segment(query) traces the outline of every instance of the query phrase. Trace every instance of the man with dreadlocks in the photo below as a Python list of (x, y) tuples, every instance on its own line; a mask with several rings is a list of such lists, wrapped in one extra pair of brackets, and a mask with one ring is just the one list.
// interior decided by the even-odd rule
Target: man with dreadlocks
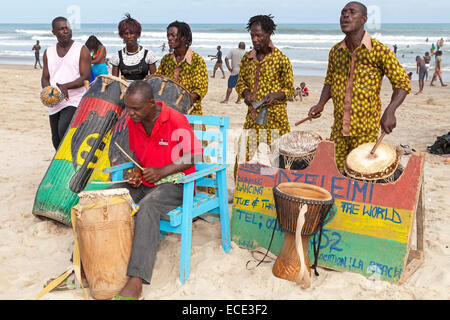
[(191, 94), (194, 103), (194, 107), (191, 114), (202, 114), (201, 101), (207, 93), (208, 87), (208, 79), (206, 65), (204, 59), (190, 48), (192, 41), (192, 33), (188, 24), (183, 22), (175, 21), (170, 24), (167, 28), (167, 33), (168, 45), (172, 51), (162, 58), (161, 63), (156, 72), (156, 74), (164, 75), (173, 79), (185, 87)]
[[(294, 94), (293, 73), (290, 61), (279, 49), (274, 46), (271, 40), (271, 35), (275, 32), (276, 26), (271, 15), (258, 15), (250, 18), (247, 26), (253, 45), (253, 49), (245, 54), (242, 59), (236, 90), (248, 107), (244, 128), (247, 135), (245, 161), (250, 161), (258, 147), (260, 141), (265, 138), (268, 145), (277, 138), (290, 131), (287, 113), (287, 100)], [(267, 120), (257, 119), (258, 114), (266, 111), (267, 108)], [(264, 102), (254, 109), (255, 102)], [(235, 177), (237, 169), (237, 163), (242, 161), (237, 160), (235, 166)]]

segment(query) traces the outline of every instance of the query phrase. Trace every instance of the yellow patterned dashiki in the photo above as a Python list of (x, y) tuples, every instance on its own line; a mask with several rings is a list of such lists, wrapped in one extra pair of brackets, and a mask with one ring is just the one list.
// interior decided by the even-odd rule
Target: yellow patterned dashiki
[[(287, 101), (294, 94), (293, 74), (292, 67), (289, 58), (282, 53), (279, 49), (271, 45), (272, 52), (264, 57), (262, 61), (256, 60), (256, 50), (248, 51), (241, 60), (240, 69), (238, 80), (235, 88), (240, 97), (244, 98), (242, 93), (247, 89), (254, 94), (255, 90), (255, 85), (258, 66), (260, 64), (260, 71), (256, 91), (256, 97), (257, 101), (262, 100), (267, 94), (283, 91), (285, 94), (285, 100), (276, 100), (268, 109), (268, 120), (266, 125), (260, 125), (256, 123), (256, 119), (253, 119), (251, 113), (252, 107), (248, 107), (246, 118), (244, 125), (244, 129), (255, 129), (249, 133), (251, 137), (247, 143), (246, 161), (251, 160), (251, 155), (255, 152), (260, 140), (259, 134), (261, 129), (267, 129), (267, 136), (266, 140), (268, 145), (277, 138), (290, 131), (290, 128), (287, 113)], [(252, 145), (249, 155), (249, 145)], [(261, 107), (256, 110), (259, 112)]]
[(334, 123), (331, 130), (341, 133), (345, 136), (378, 135), (381, 115), (381, 101), (380, 94), (383, 76), (387, 76), (393, 89), (403, 89), (409, 93), (411, 89), (409, 79), (405, 70), (398, 61), (395, 53), (382, 43), (373, 38), (366, 32), (362, 41), (362, 45), (351, 54), (343, 41), (337, 44), (330, 50), (328, 68), (325, 83), (331, 85), (331, 94), (334, 106)]
[(376, 141), (379, 134), (381, 113), (381, 101), (380, 94), (382, 82), (384, 75), (388, 77), (393, 89), (402, 89), (409, 93), (411, 89), (409, 79), (405, 70), (398, 61), (394, 52), (365, 32), (360, 46), (351, 54), (343, 41), (337, 44), (330, 50), (328, 68), (325, 83), (331, 85), (331, 94), (334, 106), (334, 121), (330, 138), (335, 144), (335, 155), (338, 168), (342, 172), (347, 154), (353, 149), (364, 143)]
[(203, 58), (198, 54), (189, 48), (183, 60), (178, 65), (176, 61), (173, 53), (166, 54), (162, 59), (160, 64), (155, 74), (163, 75), (172, 78), (186, 88), (191, 93), (196, 93), (201, 98), (194, 103), (194, 107), (190, 114), (202, 115), (202, 109), (201, 102), (208, 90), (208, 80), (206, 64)]

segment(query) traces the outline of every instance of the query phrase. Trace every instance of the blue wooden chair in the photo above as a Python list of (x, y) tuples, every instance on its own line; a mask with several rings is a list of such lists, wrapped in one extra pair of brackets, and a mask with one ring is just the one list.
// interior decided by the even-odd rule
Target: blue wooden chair
[[(184, 183), (183, 196), (183, 205), (167, 213), (171, 220), (160, 220), (160, 230), (163, 235), (166, 231), (181, 234), (180, 275), (180, 280), (183, 285), (190, 275), (190, 264), (192, 229), (192, 219), (206, 213), (218, 214), (220, 218), (222, 246), (227, 254), (231, 248), (228, 206), (226, 168), (230, 166), (226, 164), (227, 142), (227, 134), (229, 126), (229, 117), (212, 116), (186, 115), (188, 121), (194, 125), (194, 132), (200, 143), (208, 140), (208, 147), (203, 146), (203, 156), (216, 161), (195, 163), (196, 172), (178, 179), (177, 183)], [(123, 170), (135, 166), (131, 161), (120, 165), (104, 169), (103, 173), (111, 173), (112, 181), (123, 181)], [(197, 191), (194, 197), (194, 181), (196, 186), (215, 188), (215, 195)], [(201, 131), (202, 125), (219, 127), (219, 131)]]

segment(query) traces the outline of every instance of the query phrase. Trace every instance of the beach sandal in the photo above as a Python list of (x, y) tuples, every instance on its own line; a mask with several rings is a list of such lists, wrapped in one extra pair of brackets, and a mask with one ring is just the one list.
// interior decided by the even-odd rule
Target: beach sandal
[(141, 295), (138, 299), (133, 297), (119, 296), (119, 294), (116, 294), (112, 300), (144, 300), (144, 297)]

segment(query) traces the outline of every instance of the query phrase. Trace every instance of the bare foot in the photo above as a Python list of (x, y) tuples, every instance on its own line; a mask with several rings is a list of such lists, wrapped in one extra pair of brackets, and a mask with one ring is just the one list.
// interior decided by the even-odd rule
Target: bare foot
[(124, 297), (132, 297), (138, 299), (140, 298), (142, 291), (142, 279), (141, 279), (137, 277), (130, 277), (126, 284), (125, 285), (119, 293), (119, 296)]
[(238, 100), (234, 103), (237, 104), (241, 104), (241, 102), (242, 101)]
[(442, 84), (443, 87), (447, 86), (447, 84)]
[(219, 103), (226, 104), (228, 103), (228, 100), (224, 100)]
[(420, 91), (415, 94), (415, 95), (422, 94), (424, 92)]

